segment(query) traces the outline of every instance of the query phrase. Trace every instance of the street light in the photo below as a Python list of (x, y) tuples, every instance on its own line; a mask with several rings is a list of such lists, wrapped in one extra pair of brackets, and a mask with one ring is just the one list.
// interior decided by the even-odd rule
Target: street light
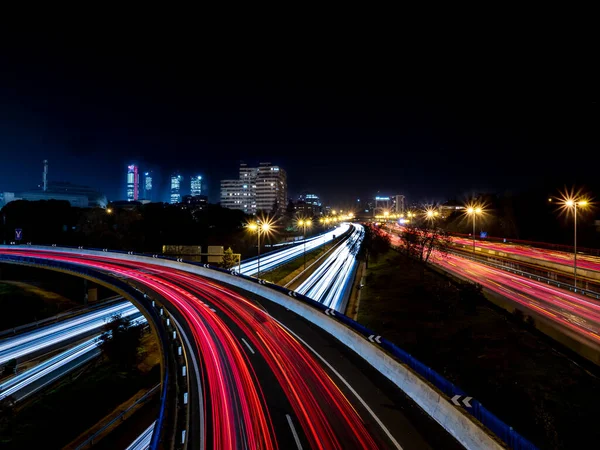
[(569, 198), (564, 201), (564, 206), (568, 208), (573, 208), (574, 216), (574, 287), (576, 292), (577, 286), (577, 211), (578, 207), (586, 209), (585, 208), (588, 204), (588, 200), (577, 200)]
[(247, 224), (247, 228), (252, 232), (257, 231), (257, 278), (261, 277), (260, 276), (260, 238), (261, 232), (264, 234), (269, 232), (271, 228), (271, 224), (267, 221), (262, 222), (257, 220), (258, 221)]
[(473, 244), (473, 253), (475, 253), (475, 229), (476, 217), (477, 215), (481, 215), (483, 212), (482, 208), (478, 206), (468, 206), (466, 210), (467, 214), (472, 216), (473, 218), (473, 232), (472, 236)]
[(309, 219), (301, 219), (297, 222), (298, 226), (299, 226), (303, 228), (303, 245), (304, 267), (304, 272), (306, 269), (306, 228), (311, 226), (313, 222)]

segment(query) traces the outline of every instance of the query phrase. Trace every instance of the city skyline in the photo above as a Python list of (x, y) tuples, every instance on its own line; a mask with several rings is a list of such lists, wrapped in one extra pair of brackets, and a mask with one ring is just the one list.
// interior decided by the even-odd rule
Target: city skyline
[[(39, 183), (38, 161), (52, 159), (52, 179), (89, 185), (106, 193), (111, 200), (122, 199), (121, 168), (134, 161), (141, 167), (156, 167), (155, 182), (163, 187), (171, 172), (189, 167), (201, 171), (210, 200), (218, 201), (220, 181), (234, 176), (232, 168), (239, 160), (274, 161), (288, 169), (288, 181), (295, 194), (307, 188), (318, 191), (333, 204), (379, 190), (391, 194), (402, 191), (416, 198), (443, 200), (471, 192), (527, 188), (551, 180), (557, 185), (585, 185), (597, 192), (594, 168), (598, 161), (597, 105), (589, 95), (566, 97), (544, 90), (504, 83), (454, 79), (413, 81), (400, 78), (393, 83), (368, 77), (275, 82), (258, 79), (208, 79), (190, 71), (190, 78), (180, 78), (181, 66), (170, 74), (153, 65), (123, 64), (119, 75), (111, 72), (90, 54), (90, 61), (52, 56), (52, 69), (39, 60), (13, 61), (12, 70), (0, 74), (1, 111), (11, 119), (0, 124), (0, 149), (10, 157), (0, 166), (0, 191), (30, 189)], [(573, 152), (582, 157), (573, 171), (564, 171), (559, 159)]]

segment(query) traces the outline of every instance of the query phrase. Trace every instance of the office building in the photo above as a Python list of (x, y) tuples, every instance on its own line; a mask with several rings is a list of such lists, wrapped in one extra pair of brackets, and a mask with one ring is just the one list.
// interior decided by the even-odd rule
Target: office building
[(239, 179), (221, 180), (221, 206), (228, 208), (241, 210), (248, 214), (254, 214), (258, 211), (265, 211), (269, 213), (285, 209), (287, 196), (287, 180), (285, 170), (270, 163), (260, 163), (259, 167), (249, 167), (243, 162), (239, 169)]
[(171, 175), (170, 190), (170, 203), (175, 204), (180, 203), (182, 198), (181, 195), (181, 186), (182, 176), (178, 174)]
[(153, 181), (152, 172), (145, 172), (144, 175), (143, 194), (143, 199), (148, 200), (152, 201), (153, 200), (152, 196), (153, 192)]
[(248, 203), (243, 203), (241, 197), (242, 186), (242, 182), (238, 179), (232, 179), (230, 180), (221, 180), (220, 201), (222, 207), (232, 209), (237, 209), (245, 211)]
[(278, 166), (274, 166), (269, 162), (264, 163), (260, 163), (257, 172), (255, 184), (256, 211), (262, 211), (273, 212), (285, 209), (287, 202), (287, 181), (286, 172)]
[(138, 166), (132, 164), (127, 167), (127, 178), (126, 199), (129, 201), (137, 201), (139, 198), (139, 177)]
[(202, 177), (199, 175), (195, 176), (191, 177), (190, 191), (190, 195), (193, 196), (197, 196), (202, 195)]

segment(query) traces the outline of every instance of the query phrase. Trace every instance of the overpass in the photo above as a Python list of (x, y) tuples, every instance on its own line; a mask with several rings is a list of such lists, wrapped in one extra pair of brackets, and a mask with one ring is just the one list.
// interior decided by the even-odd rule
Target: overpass
[[(482, 406), (452, 385), (446, 385), (446, 392), (440, 392), (390, 356), (399, 356), (397, 347), (346, 317), (295, 292), (232, 272), (158, 257), (150, 258), (127, 253), (36, 247), (3, 247), (0, 256), (4, 262), (33, 265), (78, 273), (117, 285), (122, 292), (125, 284), (142, 296), (129, 295), (151, 320), (163, 326), (162, 336), (165, 360), (174, 359), (172, 372), (176, 379), (162, 399), (177, 397), (172, 431), (158, 420), (153, 447), (171, 438), (178, 448), (236, 448), (242, 446), (268, 448), (457, 448), (459, 442), (467, 448), (501, 448), (499, 443), (472, 420), (469, 414), (482, 420), (491, 417)], [(506, 428), (505, 441), (522, 442)]]

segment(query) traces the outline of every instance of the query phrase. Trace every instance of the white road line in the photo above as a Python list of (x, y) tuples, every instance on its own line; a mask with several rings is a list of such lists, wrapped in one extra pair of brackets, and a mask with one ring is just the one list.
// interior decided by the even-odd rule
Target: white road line
[(250, 351), (253, 354), (255, 354), (255, 351), (254, 350), (248, 343), (244, 338), (241, 338), (242, 341)]
[(298, 450), (302, 450), (302, 446), (299, 437), (297, 433), (290, 415), (286, 413), (286, 416), (287, 420), (292, 432), (295, 442), (297, 446)]
[(277, 320), (277, 322), (298, 340), (315, 354), (348, 388), (354, 395), (374, 419), (385, 433), (398, 450), (403, 450), (402, 446), (399, 444), (391, 433), (375, 413), (349, 383), (346, 379), (344, 379), (340, 373), (314, 349), (310, 345), (282, 323), (276, 319), (270, 316), (273, 320)]

